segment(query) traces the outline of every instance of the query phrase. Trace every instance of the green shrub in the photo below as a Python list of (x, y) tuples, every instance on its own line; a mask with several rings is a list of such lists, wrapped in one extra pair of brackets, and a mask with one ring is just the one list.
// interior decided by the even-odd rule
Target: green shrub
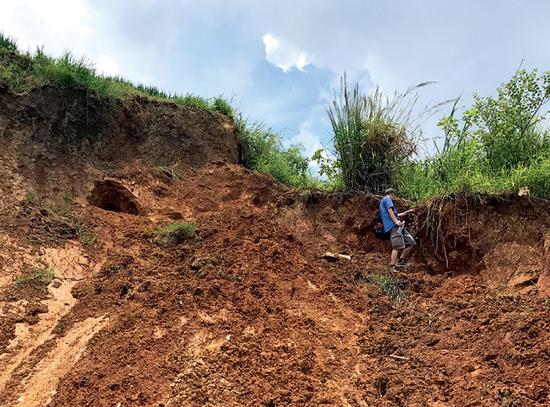
[(55, 270), (51, 267), (33, 267), (24, 270), (15, 280), (15, 285), (22, 288), (31, 287), (45, 287), (49, 285), (55, 277)]
[(156, 231), (155, 238), (155, 242), (161, 245), (166, 246), (171, 246), (176, 245), (194, 236), (196, 232), (197, 228), (196, 224), (192, 223), (174, 223), (160, 228)]
[(311, 175), (309, 171), (309, 160), (302, 155), (302, 147), (299, 145), (293, 145), (286, 149), (283, 147), (278, 134), (272, 130), (261, 125), (255, 124), (250, 124), (240, 116), (236, 121), (240, 148), (240, 162), (246, 167), (253, 170), (269, 173), (282, 183), (292, 186), (305, 188), (314, 186), (316, 182)]
[(540, 131), (538, 126), (544, 119), (541, 109), (550, 101), (550, 71), (539, 76), (537, 69), (529, 72), (520, 68), (509, 81), (497, 88), (498, 97), (482, 97), (474, 95), (475, 102), (472, 107), (464, 113), (464, 122), (471, 127), (471, 137), (479, 140), (480, 149), (484, 154), (491, 169), (497, 172), (507, 171), (521, 165), (528, 165), (532, 162), (537, 160), (541, 153), (550, 150), (550, 137), (547, 131)]

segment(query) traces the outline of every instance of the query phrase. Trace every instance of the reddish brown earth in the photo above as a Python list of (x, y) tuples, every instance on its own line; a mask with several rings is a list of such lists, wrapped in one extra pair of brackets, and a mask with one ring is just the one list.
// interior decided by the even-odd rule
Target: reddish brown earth
[[(53, 125), (60, 117), (77, 117), (82, 105), (80, 98), (62, 108), (46, 102), (59, 99), (58, 89), (44, 89), (33, 95), (16, 96), (0, 91), (0, 318), (0, 405), (5, 406), (320, 406), (544, 406), (550, 404), (550, 234), (549, 203), (516, 197), (478, 199), (451, 197), (421, 208), (410, 226), (420, 243), (410, 267), (397, 277), (406, 299), (392, 301), (368, 276), (386, 274), (389, 249), (385, 242), (375, 241), (370, 230), (376, 221), (377, 199), (366, 196), (301, 192), (279, 185), (272, 177), (248, 171), (237, 164), (238, 151), (231, 122), (219, 115), (138, 100), (116, 105), (99, 128), (100, 138), (61, 144)], [(12, 281), (28, 266), (49, 265), (57, 276), (46, 289), (21, 288)], [(160, 226), (187, 221), (197, 223), (197, 235), (173, 246), (159, 244), (155, 234)], [(329, 262), (321, 256), (327, 251), (352, 255), (352, 261)], [(66, 124), (67, 137), (72, 140), (75, 130)], [(93, 116), (102, 117), (101, 107), (93, 106)]]

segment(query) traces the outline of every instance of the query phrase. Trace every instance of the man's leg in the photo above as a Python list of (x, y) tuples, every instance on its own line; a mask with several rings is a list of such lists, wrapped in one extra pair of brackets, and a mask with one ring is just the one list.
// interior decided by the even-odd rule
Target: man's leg
[(414, 246), (407, 246), (402, 252), (400, 258), (402, 260), (406, 260), (412, 250)]
[(390, 241), (391, 239), (392, 248), (390, 266), (390, 270), (394, 271), (397, 264), (397, 260), (402, 250), (406, 248), (405, 243), (402, 233), (398, 231), (399, 229), (398, 227), (394, 227), (391, 232)]
[(392, 249), (391, 256), (391, 257), (390, 267), (394, 267), (396, 266), (398, 255), (399, 257), (400, 250), (396, 249)]
[(400, 259), (400, 260), (405, 261), (408, 257), (413, 248), (416, 246), (416, 242), (409, 232), (405, 230), (403, 230), (403, 239), (406, 247), (401, 254)]

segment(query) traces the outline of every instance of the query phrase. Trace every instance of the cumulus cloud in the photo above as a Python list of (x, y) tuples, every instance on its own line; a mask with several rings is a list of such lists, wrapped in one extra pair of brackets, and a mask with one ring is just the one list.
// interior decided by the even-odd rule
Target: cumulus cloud
[(299, 133), (292, 138), (291, 141), (292, 144), (300, 144), (304, 147), (304, 152), (307, 157), (311, 157), (318, 149), (322, 148), (321, 140), (314, 132), (313, 128), (312, 121), (309, 119), (301, 123), (299, 127)]
[(90, 19), (92, 12), (88, 4), (83, 0), (53, 0), (48, 2), (32, 0), (4, 0), (2, 4), (2, 13), (0, 13), (0, 30), (16, 38), (20, 47), (24, 49), (32, 49), (39, 45), (48, 45), (50, 50), (59, 53), (68, 48), (85, 49), (84, 43), (94, 34), (94, 29)]
[(307, 53), (299, 49), (292, 44), (284, 42), (270, 33), (266, 33), (262, 38), (264, 45), (267, 60), (285, 72), (287, 72), (294, 67), (303, 72), (305, 68), (309, 63)]
[(94, 66), (97, 72), (109, 76), (115, 76), (120, 74), (120, 69), (118, 63), (112, 58), (104, 54), (100, 54), (97, 61), (95, 62)]

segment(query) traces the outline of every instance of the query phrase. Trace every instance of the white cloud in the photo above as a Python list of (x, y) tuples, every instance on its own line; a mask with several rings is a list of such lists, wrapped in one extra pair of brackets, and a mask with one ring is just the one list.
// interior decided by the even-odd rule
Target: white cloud
[(303, 72), (305, 68), (309, 63), (307, 53), (298, 49), (298, 48), (291, 44), (282, 41), (270, 33), (266, 33), (262, 38), (264, 45), (267, 60), (285, 72), (287, 72), (294, 67)]
[(109, 76), (115, 76), (120, 74), (120, 70), (119, 66), (115, 60), (108, 56), (104, 54), (100, 54), (95, 64), (95, 68), (98, 73)]
[(38, 45), (47, 45), (57, 53), (61, 52), (68, 47), (75, 48), (84, 48), (82, 43), (94, 34), (94, 29), (90, 19), (91, 11), (87, 3), (83, 0), (54, 0), (50, 1), (24, 0), (3, 0), (2, 5), (2, 13), (0, 13), (0, 27), (7, 34), (16, 38), (21, 48), (26, 49), (31, 49)]

